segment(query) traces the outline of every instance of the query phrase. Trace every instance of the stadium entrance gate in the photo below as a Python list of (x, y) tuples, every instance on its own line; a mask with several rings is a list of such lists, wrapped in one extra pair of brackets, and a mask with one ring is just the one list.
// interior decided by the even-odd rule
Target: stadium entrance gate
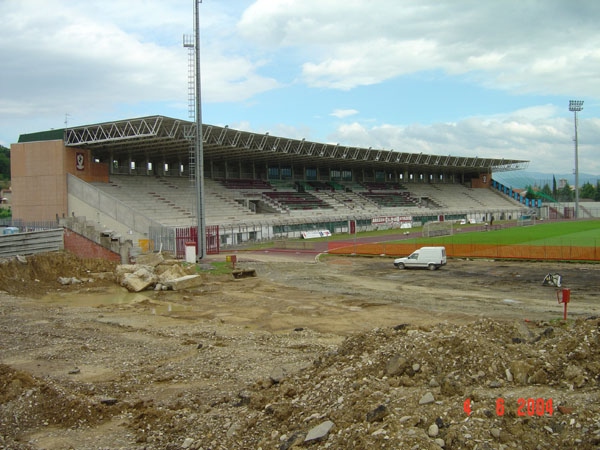
[[(197, 227), (151, 227), (150, 232), (150, 238), (154, 244), (153, 247), (155, 251), (170, 251), (179, 259), (184, 259), (186, 244), (192, 241), (196, 246), (198, 242)], [(220, 250), (219, 229), (218, 225), (206, 226), (205, 239), (205, 246), (207, 255), (219, 254)]]
[(209, 255), (219, 254), (220, 250), (220, 246), (219, 225), (213, 225), (211, 226), (206, 226), (206, 254)]

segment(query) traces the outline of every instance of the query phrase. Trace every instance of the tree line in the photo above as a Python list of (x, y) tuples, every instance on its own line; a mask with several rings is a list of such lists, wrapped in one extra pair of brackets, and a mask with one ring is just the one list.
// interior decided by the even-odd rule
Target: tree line
[[(532, 199), (537, 199), (539, 198), (552, 201), (563, 202), (570, 202), (575, 201), (575, 189), (566, 182), (563, 187), (557, 188), (556, 180), (553, 176), (553, 185), (551, 188), (547, 182), (541, 189), (530, 186), (526, 186), (527, 192), (526, 197)], [(598, 180), (595, 186), (589, 182), (584, 183), (579, 190), (579, 199), (589, 199), (595, 201), (600, 201), (600, 180)]]
[[(10, 187), (10, 180), (11, 176), (10, 169), (10, 149), (0, 145), (0, 188), (4, 189)], [(12, 212), (10, 208), (0, 208), (0, 219), (4, 219), (12, 217)]]
[(0, 145), (0, 180), (3, 187), (7, 183), (3, 183), (10, 181), (10, 149)]

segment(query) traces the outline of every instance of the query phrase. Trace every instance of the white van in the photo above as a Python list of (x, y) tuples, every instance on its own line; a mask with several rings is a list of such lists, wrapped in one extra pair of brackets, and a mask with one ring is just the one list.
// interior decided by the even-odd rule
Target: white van
[(410, 268), (427, 268), (430, 270), (435, 270), (447, 263), (446, 252), (445, 247), (439, 246), (441, 247), (423, 247), (417, 250), (407, 257), (399, 258), (394, 260), (394, 266), (399, 269)]

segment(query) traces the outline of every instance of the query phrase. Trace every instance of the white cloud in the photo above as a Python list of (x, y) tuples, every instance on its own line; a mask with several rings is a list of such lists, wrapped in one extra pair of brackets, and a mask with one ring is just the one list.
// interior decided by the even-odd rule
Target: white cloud
[(203, 92), (203, 100), (210, 102), (223, 102), (244, 101), (260, 93), (278, 88), (282, 85), (273, 78), (261, 76), (257, 73), (261, 63), (255, 63), (245, 58), (238, 56), (229, 57), (221, 54), (210, 53), (201, 57), (201, 62), (207, 60), (206, 67), (201, 68)]
[(487, 87), (533, 93), (547, 92), (568, 95), (567, 81), (588, 95), (600, 96), (600, 87), (592, 74), (600, 72), (600, 36), (597, 32), (597, 19), (600, 15), (600, 4), (596, 2), (579, 2), (576, 7), (557, 1), (547, 1), (542, 9), (538, 3), (513, 0), (506, 2), (447, 2), (415, 0), (409, 1), (381, 0), (377, 2), (345, 1), (343, 9), (337, 1), (309, 0), (293, 0), (281, 1), (259, 0), (247, 9), (239, 24), (241, 33), (248, 39), (267, 48), (297, 48), (301, 54), (303, 47), (306, 60), (302, 65), (302, 76), (310, 86), (346, 89), (377, 83), (402, 75), (427, 70), (441, 70), (449, 74), (471, 74)]
[[(92, 1), (77, 3), (52, 0), (48, 1), (29, 0), (16, 2), (0, 2), (0, 14), (3, 18), (3, 25), (0, 29), (0, 54), (4, 63), (3, 78), (0, 88), (0, 113), (8, 113), (24, 117), (33, 114), (38, 116), (64, 114), (67, 110), (75, 116), (82, 116), (84, 110), (109, 111), (118, 103), (126, 104), (168, 102), (172, 105), (181, 104), (184, 118), (187, 112), (186, 102), (188, 87), (188, 55), (182, 44), (182, 34), (191, 32), (193, 27), (192, 2), (185, 2), (186, 8), (168, 8), (164, 2), (134, 0), (123, 7), (122, 2)], [(263, 61), (222, 52), (223, 39), (235, 27), (232, 22), (228, 28), (203, 15), (206, 21), (205, 27), (216, 27), (218, 34), (222, 39), (214, 45), (201, 46), (202, 88), (203, 101), (242, 101), (259, 93), (280, 87), (278, 80), (258, 74)], [(205, 11), (222, 17), (222, 13), (207, 8)], [(148, 109), (147, 114), (157, 113)]]
[[(17, 114), (29, 114), (33, 103), (38, 111), (53, 111), (56, 107), (76, 109), (93, 106), (99, 108), (113, 102), (143, 100), (147, 101), (171, 99), (176, 92), (184, 92), (186, 63), (184, 51), (161, 47), (151, 42), (143, 42), (136, 35), (128, 33), (113, 24), (98, 22), (96, 17), (85, 15), (58, 2), (33, 2), (38, 8), (32, 8), (31, 2), (4, 2), (0, 9), (9, 19), (4, 22), (0, 35), (0, 53), (5, 61), (9, 61), (10, 69), (4, 72), (6, 77), (0, 90), (0, 109), (10, 108)], [(21, 111), (15, 111), (13, 105), (18, 102), (22, 105)]]
[[(549, 119), (545, 121), (531, 122), (493, 118), (469, 118), (455, 123), (426, 125), (417, 124), (406, 126), (388, 125), (367, 127), (357, 122), (341, 125), (327, 139), (331, 141), (350, 143), (354, 146), (380, 148), (404, 152), (420, 152), (432, 154), (527, 160), (539, 171), (551, 172), (568, 172), (574, 169), (574, 156), (573, 147), (569, 145), (573, 123), (565, 119)], [(600, 173), (600, 163), (597, 158), (593, 158), (594, 146), (580, 139), (580, 155), (588, 161), (585, 166), (585, 170), (590, 173)], [(589, 142), (597, 142), (600, 135), (600, 120), (584, 120), (581, 128), (585, 128)], [(556, 148), (563, 148), (562, 155), (557, 155)]]
[(337, 109), (330, 113), (330, 115), (339, 118), (344, 118), (358, 114), (358, 111), (354, 109)]
[[(580, 117), (580, 158), (585, 167), (600, 173), (596, 155), (600, 137), (595, 98), (600, 97), (600, 35), (597, 31), (600, 2), (577, 2), (577, 8), (561, 0), (484, 2), (421, 0), (256, 0), (229, 0), (200, 3), (202, 88), (202, 101), (221, 114), (215, 121), (259, 132), (357, 146), (432, 153), (531, 159), (536, 168), (572, 167), (573, 122), (565, 104), (568, 97), (586, 100), (586, 109)], [(116, 0), (75, 2), (64, 0), (0, 0), (0, 54), (3, 64), (0, 88), (0, 144), (9, 145), (21, 133), (61, 127), (67, 112), (73, 125), (151, 114), (187, 117), (188, 56), (181, 37), (194, 31), (191, 0), (129, 0), (126, 5)]]

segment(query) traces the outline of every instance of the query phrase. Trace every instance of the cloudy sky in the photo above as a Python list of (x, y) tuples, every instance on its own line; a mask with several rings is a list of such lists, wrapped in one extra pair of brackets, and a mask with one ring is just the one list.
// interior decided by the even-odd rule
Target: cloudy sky
[[(600, 176), (600, 2), (593, 0), (514, 0), (492, 1), (462, 0), (204, 0), (200, 5), (201, 39), (202, 111), (204, 123), (320, 142), (447, 155), (511, 158), (531, 161), (527, 170), (552, 174), (574, 172), (574, 116), (568, 109), (569, 99), (585, 100), (584, 109), (579, 115), (579, 171)], [(9, 146), (23, 133), (159, 114), (188, 120), (188, 55), (181, 36), (193, 33), (193, 0), (0, 0), (0, 145)]]

